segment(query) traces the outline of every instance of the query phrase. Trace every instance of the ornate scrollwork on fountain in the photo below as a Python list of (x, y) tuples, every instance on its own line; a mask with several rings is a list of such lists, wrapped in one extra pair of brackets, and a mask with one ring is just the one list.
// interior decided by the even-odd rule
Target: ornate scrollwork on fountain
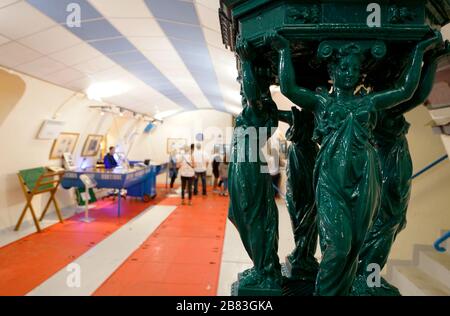
[(400, 7), (396, 5), (393, 5), (393, 6), (389, 8), (389, 22), (392, 24), (403, 24), (405, 23), (414, 21), (416, 19), (416, 15), (414, 11), (407, 7), (403, 6)]
[(288, 9), (286, 13), (287, 19), (287, 23), (292, 24), (315, 24), (319, 23), (321, 18), (320, 11), (320, 7), (317, 5), (312, 5), (310, 6), (293, 6)]

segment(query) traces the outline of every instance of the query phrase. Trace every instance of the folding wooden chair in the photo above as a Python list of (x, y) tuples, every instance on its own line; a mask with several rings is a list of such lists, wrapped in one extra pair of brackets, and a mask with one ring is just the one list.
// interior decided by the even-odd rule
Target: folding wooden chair
[[(41, 232), (39, 221), (42, 221), (48, 210), (52, 201), (55, 207), (56, 213), (61, 223), (63, 222), (62, 216), (57, 202), (55, 198), (56, 193), (63, 176), (65, 172), (51, 172), (45, 168), (34, 168), (36, 169), (21, 170), (18, 174), (20, 184), (26, 199), (26, 204), (24, 208), (17, 224), (14, 230), (18, 231), (21, 225), (27, 211), (29, 208), (38, 232)], [(50, 197), (39, 220), (38, 222), (35, 211), (32, 205), (32, 200), (34, 196), (45, 193), (50, 193)]]

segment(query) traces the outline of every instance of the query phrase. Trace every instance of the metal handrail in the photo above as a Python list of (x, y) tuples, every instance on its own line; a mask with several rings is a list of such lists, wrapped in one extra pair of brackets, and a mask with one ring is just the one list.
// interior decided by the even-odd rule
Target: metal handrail
[(450, 231), (449, 231), (437, 240), (436, 241), (434, 244), (434, 248), (439, 252), (445, 252), (446, 250), (447, 249), (440, 245), (442, 244), (448, 239), (450, 239)]
[(413, 174), (412, 179), (414, 179), (419, 176), (431, 169), (442, 162), (448, 158), (448, 154), (446, 155), (445, 155), (433, 162), (414, 175)]
[[(413, 176), (412, 179), (414, 179), (431, 169), (450, 157), (447, 155), (445, 155), (443, 156), (427, 166)], [(435, 241), (434, 246), (435, 249), (439, 252), (445, 252), (447, 248), (442, 247), (441, 244), (445, 242), (448, 239), (450, 239), (450, 231)]]

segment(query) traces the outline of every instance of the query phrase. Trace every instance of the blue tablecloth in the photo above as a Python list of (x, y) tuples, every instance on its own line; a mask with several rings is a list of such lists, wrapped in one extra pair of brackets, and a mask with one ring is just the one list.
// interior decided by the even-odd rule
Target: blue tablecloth
[[(121, 168), (117, 168), (112, 170), (98, 169), (80, 169), (72, 171), (66, 171), (61, 183), (61, 186), (66, 189), (75, 188), (84, 188), (84, 184), (80, 179), (81, 175), (86, 174), (88, 175), (97, 182), (97, 188), (118, 189), (120, 193), (120, 189), (127, 189), (127, 196), (140, 197), (146, 200), (156, 197), (156, 179), (157, 175), (167, 171), (167, 164), (162, 164), (160, 165), (152, 165), (144, 167), (136, 167), (127, 169)], [(120, 201), (121, 195), (118, 194), (118, 213), (120, 217)]]

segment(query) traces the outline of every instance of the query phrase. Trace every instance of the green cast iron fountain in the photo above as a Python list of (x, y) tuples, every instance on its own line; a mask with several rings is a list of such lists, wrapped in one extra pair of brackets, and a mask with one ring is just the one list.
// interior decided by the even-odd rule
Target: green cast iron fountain
[[(373, 267), (383, 268), (395, 238), (404, 226), (411, 184), (411, 160), (405, 135), (409, 126), (402, 114), (425, 102), (432, 88), (438, 60), (450, 54), (450, 45), (443, 40), (439, 29), (450, 21), (450, 0), (381, 0), (377, 1), (331, 0), (222, 0), (219, 12), (224, 44), (236, 53), (242, 91), (243, 111), (237, 119), (237, 128), (234, 134), (230, 172), (230, 219), (238, 230), (255, 267), (241, 273), (235, 286), (236, 295), (280, 295), (292, 279), (313, 283), (311, 295), (400, 295), (397, 289), (384, 280), (379, 284), (369, 281)], [(259, 145), (256, 150), (249, 144), (253, 141), (263, 145), (280, 120), (292, 125), (288, 134), (292, 142), (288, 163), (287, 204), (293, 226), (296, 248), (287, 259), (289, 271), (287, 280), (282, 278), (278, 254), (278, 213), (269, 176), (262, 171), (266, 163)], [(293, 108), (291, 113), (278, 111), (270, 95), (269, 86), (279, 85), (283, 94), (303, 111)], [(319, 266), (312, 256), (319, 231), (322, 259)], [(239, 153), (245, 158), (256, 156), (252, 161), (237, 159)], [(249, 133), (257, 127), (258, 133)]]

